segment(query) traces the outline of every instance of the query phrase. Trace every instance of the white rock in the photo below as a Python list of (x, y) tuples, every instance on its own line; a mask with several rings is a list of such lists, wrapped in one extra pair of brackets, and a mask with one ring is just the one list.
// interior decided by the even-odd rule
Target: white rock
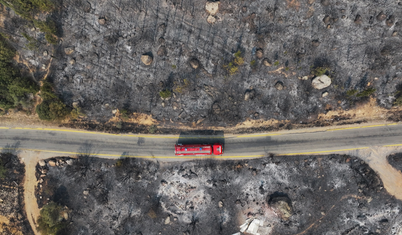
[(331, 85), (331, 78), (325, 75), (322, 75), (317, 77), (312, 80), (312, 84), (315, 89), (323, 89)]
[(70, 159), (66, 160), (66, 163), (69, 165), (73, 165), (73, 159)]
[(49, 161), (48, 162), (49, 166), (53, 167), (56, 166), (56, 162), (52, 160), (51, 160)]
[(219, 208), (222, 208), (223, 206), (223, 202), (221, 201), (220, 200), (218, 204)]
[(164, 224), (166, 225), (170, 223), (170, 217), (168, 216), (165, 220)]
[(207, 22), (211, 24), (215, 23), (216, 22), (216, 18), (214, 16), (210, 15), (209, 15), (207, 19)]
[(219, 9), (219, 6), (220, 2), (209, 2), (209, 0), (206, 4), (205, 8), (207, 12), (211, 15), (216, 15)]
[(83, 193), (85, 196), (89, 195), (89, 191), (88, 190), (84, 190), (86, 191), (83, 191)]
[(146, 54), (144, 54), (141, 56), (141, 60), (145, 65), (149, 65), (153, 62), (153, 58), (150, 56)]
[(46, 163), (44, 160), (39, 160), (38, 165), (39, 163), (39, 166), (43, 167), (44, 165), (45, 167)]
[(322, 93), (322, 97), (325, 97), (329, 95), (330, 94), (326, 91)]

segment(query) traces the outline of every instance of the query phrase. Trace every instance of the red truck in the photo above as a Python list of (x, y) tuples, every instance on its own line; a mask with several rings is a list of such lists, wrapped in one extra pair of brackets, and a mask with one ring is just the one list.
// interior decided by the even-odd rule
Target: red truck
[(223, 149), (222, 144), (215, 144), (211, 145), (205, 144), (176, 144), (175, 147), (175, 155), (179, 156), (194, 155), (211, 155), (212, 153), (215, 155), (220, 155), (223, 153)]

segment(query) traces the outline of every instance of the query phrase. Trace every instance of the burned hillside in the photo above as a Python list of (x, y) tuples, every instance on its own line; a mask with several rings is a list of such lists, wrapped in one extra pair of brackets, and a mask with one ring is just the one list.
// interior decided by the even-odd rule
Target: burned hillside
[(116, 161), (89, 157), (80, 157), (76, 159), (60, 158), (48, 160), (38, 165), (38, 171), (45, 169), (46, 175), (37, 174), (41, 178), (37, 193), (38, 200), (42, 203), (53, 201), (69, 209), (67, 234), (234, 234), (240, 231), (240, 226), (247, 221), (259, 221), (258, 232), (262, 234), (398, 234), (402, 221), (400, 216), (401, 202), (390, 196), (383, 187), (381, 180), (367, 164), (357, 158), (343, 155), (314, 156), (280, 158), (275, 156), (252, 160), (230, 161), (205, 160), (180, 163), (161, 163), (131, 158), (123, 158)]
[(0, 224), (0, 234), (13, 234), (17, 235), (34, 234), (27, 219), (24, 207), (24, 192), (23, 181), (25, 172), (24, 168), (24, 164), (21, 163), (17, 156), (9, 153), (0, 153)]
[[(266, 1), (225, 1), (215, 2), (182, 0), (92, 1), (65, 0), (48, 16), (55, 21), (57, 26), (58, 43), (53, 46), (46, 42), (44, 33), (38, 28), (21, 19), (10, 11), (3, 11), (5, 28), (11, 33), (10, 39), (18, 49), (20, 61), (26, 63), (38, 82), (44, 75), (54, 83), (57, 93), (70, 108), (81, 108), (87, 119), (105, 121), (113, 117), (117, 109), (132, 112), (151, 114), (158, 122), (192, 123), (224, 126), (241, 122), (248, 118), (289, 120), (308, 122), (314, 120), (317, 114), (340, 108), (348, 110), (374, 96), (382, 107), (390, 108), (398, 99), (397, 85), (401, 83), (401, 28), (402, 2), (385, 0), (375, 1), (318, 0)], [(34, 48), (28, 47), (34, 38), (36, 43)]]

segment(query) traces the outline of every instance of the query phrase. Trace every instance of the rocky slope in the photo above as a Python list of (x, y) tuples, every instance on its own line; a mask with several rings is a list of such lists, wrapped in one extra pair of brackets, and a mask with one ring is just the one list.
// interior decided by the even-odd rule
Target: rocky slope
[[(48, 161), (44, 168), (49, 169), (43, 179), (39, 198), (47, 198), (69, 208), (71, 212), (68, 234), (232, 234), (240, 231), (240, 226), (249, 218), (261, 221), (257, 231), (261, 234), (397, 234), (402, 221), (400, 216), (401, 202), (387, 194), (380, 180), (367, 164), (356, 158), (347, 156), (331, 155), (315, 157), (293, 157), (281, 158), (273, 156), (256, 160), (228, 161), (197, 161), (182, 163), (160, 163), (135, 159), (108, 160), (84, 157), (72, 161), (64, 159)], [(45, 192), (54, 192), (49, 195)]]
[[(61, 40), (54, 50), (44, 44), (43, 33), (29, 27), (16, 27), (19, 18), (10, 13), (5, 21), (8, 30), (16, 34), (26, 33), (42, 42), (35, 52), (23, 48), (27, 42), (24, 37), (13, 37), (14, 42), (20, 46), (20, 55), (32, 68), (36, 68), (38, 79), (46, 72), (46, 66), (51, 63), (49, 77), (56, 85), (58, 93), (69, 106), (81, 106), (90, 120), (107, 120), (112, 117), (115, 109), (151, 114), (156, 120), (188, 123), (195, 122), (223, 126), (240, 122), (247, 118), (260, 119), (287, 119), (307, 122), (315, 119), (317, 113), (339, 108), (348, 109), (374, 95), (381, 106), (390, 108), (398, 96), (398, 85), (401, 81), (401, 28), (402, 2), (386, 0), (370, 1), (325, 0), (249, 1), (225, 1), (208, 3), (204, 1), (150, 0), (90, 1), (66, 0), (51, 16), (57, 20), (60, 30)], [(332, 81), (326, 81), (324, 86), (317, 86), (318, 79), (312, 84), (313, 77), (326, 74)]]

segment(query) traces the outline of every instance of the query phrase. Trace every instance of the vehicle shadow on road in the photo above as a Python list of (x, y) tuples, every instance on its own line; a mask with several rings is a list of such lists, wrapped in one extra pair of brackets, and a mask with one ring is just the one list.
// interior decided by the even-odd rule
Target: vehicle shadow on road
[(217, 143), (222, 144), (224, 150), (225, 139), (224, 138), (224, 131), (206, 130), (192, 130), (190, 131), (185, 131), (181, 132), (178, 139), (177, 144), (215, 144)]

